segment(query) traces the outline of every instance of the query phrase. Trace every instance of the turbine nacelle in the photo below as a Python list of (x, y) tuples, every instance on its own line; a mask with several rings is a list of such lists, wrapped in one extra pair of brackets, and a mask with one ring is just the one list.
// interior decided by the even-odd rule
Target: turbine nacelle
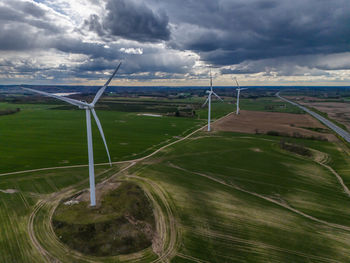
[(96, 106), (91, 103), (87, 103), (87, 105), (83, 105), (78, 107), (81, 109), (86, 109), (84, 110), (91, 109), (89, 110), (96, 108), (94, 107)]

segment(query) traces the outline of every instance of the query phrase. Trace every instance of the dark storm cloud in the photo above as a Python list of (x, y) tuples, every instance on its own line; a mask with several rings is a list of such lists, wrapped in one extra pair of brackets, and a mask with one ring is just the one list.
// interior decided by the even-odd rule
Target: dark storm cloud
[(331, 70), (350, 69), (350, 52), (345, 53), (324, 55), (304, 55), (273, 58), (257, 60), (248, 60), (236, 65), (235, 65), (221, 69), (221, 74), (251, 74), (259, 72), (264, 72), (270, 75), (272, 71), (277, 76), (304, 76), (308, 75), (315, 76), (327, 75), (329, 74), (326, 70)]
[[(103, 71), (114, 69), (116, 62), (122, 59), (126, 61), (120, 72), (126, 76), (135, 73), (132, 77), (154, 78), (182, 74), (192, 74), (196, 67), (194, 58), (188, 58), (181, 51), (191, 51), (199, 55), (201, 61), (222, 69), (221, 74), (248, 74), (260, 72), (287, 76), (308, 74), (319, 75), (328, 70), (350, 69), (350, 26), (350, 6), (347, 0), (225, 0), (93, 0), (87, 1), (89, 12), (82, 10), (82, 17), (74, 16), (81, 11), (69, 12), (69, 4), (51, 1), (37, 0), (40, 4), (27, 0), (3, 0), (0, 6), (0, 52), (6, 53), (16, 52), (27, 55), (31, 52), (47, 51), (54, 55), (67, 58), (71, 54), (79, 54), (81, 61), (59, 66), (52, 70), (34, 63), (17, 62), (10, 65), (8, 71), (19, 73), (37, 72), (37, 76), (52, 76), (59, 78), (74, 76), (82, 76), (103, 77)], [(129, 49), (142, 50), (142, 55), (128, 52)], [(68, 21), (71, 13), (75, 20)], [(58, 9), (54, 12), (50, 7)]]
[[(135, 73), (158, 72), (180, 74), (185, 74), (192, 68), (195, 62), (193, 58), (184, 58), (175, 52), (170, 52), (165, 50), (153, 48), (149, 48), (145, 47), (142, 55), (130, 54), (124, 54), (121, 56), (115, 56), (114, 59), (111, 59), (112, 56), (105, 56), (95, 57), (85, 61), (76, 68), (80, 71), (100, 71), (113, 69), (120, 60), (124, 61), (119, 73), (128, 75)], [(113, 44), (106, 52), (117, 49)]]
[(117, 36), (128, 39), (135, 40), (142, 42), (155, 42), (163, 40), (169, 40), (170, 32), (168, 25), (168, 17), (164, 11), (158, 11), (156, 12), (151, 9), (143, 2), (138, 2), (130, 0), (108, 0), (106, 6), (107, 15), (101, 19), (95, 14), (91, 15), (89, 19), (84, 22), (89, 28), (89, 29), (96, 32), (101, 36), (108, 34), (108, 35)]
[[(169, 44), (173, 47), (192, 50), (198, 53), (204, 61), (217, 65), (225, 65), (236, 64), (246, 60), (255, 60), (274, 57), (303, 55), (308, 54), (326, 54), (350, 51), (350, 6), (346, 0), (337, 0), (331, 1), (321, 0), (267, 1), (238, 1), (220, 0), (216, 1), (202, 0), (200, 5), (195, 6), (195, 1), (180, 1), (161, 1), (160, 6), (169, 10), (170, 23), (177, 23), (172, 32), (172, 39)], [(174, 6), (182, 6), (181, 11)]]

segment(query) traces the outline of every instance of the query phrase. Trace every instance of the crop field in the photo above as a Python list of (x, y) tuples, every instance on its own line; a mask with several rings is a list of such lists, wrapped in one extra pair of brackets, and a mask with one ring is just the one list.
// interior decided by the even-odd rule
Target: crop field
[[(24, 105), (0, 103), (0, 108), (21, 108), (21, 111), (15, 114), (0, 116), (0, 147), (1, 151), (0, 166), (0, 173), (33, 169), (47, 167), (67, 166), (87, 163), (86, 128), (84, 110), (57, 110), (55, 105), (28, 104)], [(101, 110), (96, 112), (102, 124), (111, 155), (112, 161), (118, 161), (138, 158), (165, 144), (175, 140), (175, 137), (183, 136), (205, 124), (207, 116), (207, 109), (199, 109), (200, 118), (164, 117), (153, 117), (140, 115), (136, 113)], [(103, 163), (108, 161), (102, 140), (93, 120), (94, 153), (95, 163)], [(212, 118), (217, 118), (226, 114), (231, 111), (231, 105), (223, 103), (214, 103)]]
[(229, 131), (256, 134), (282, 135), (288, 137), (294, 137), (316, 139), (334, 141), (338, 140), (328, 129), (310, 115), (306, 114), (296, 114), (272, 112), (251, 111), (241, 110), (239, 115), (234, 114), (220, 120), (213, 125), (213, 129), (216, 131)]
[(304, 102), (300, 104), (313, 108), (317, 110), (317, 111), (322, 113), (323, 116), (336, 122), (337, 125), (346, 130), (350, 130), (350, 116), (349, 103), (335, 102)]
[[(1, 176), (0, 185), (0, 223), (1, 221), (0, 234), (0, 262), (42, 262), (42, 258), (33, 241), (30, 231), (29, 223), (31, 214), (34, 212), (36, 204), (41, 200), (48, 198), (63, 189), (75, 185), (77, 189), (83, 189), (88, 187), (88, 167), (80, 168), (61, 169), (49, 171), (44, 171), (13, 175)], [(106, 166), (96, 167), (96, 173), (98, 182), (116, 172), (125, 165), (114, 166), (112, 168)]]
[[(62, 200), (66, 200), (88, 187), (88, 170), (86, 166), (66, 168), (61, 167), (87, 163), (85, 116), (84, 111), (63, 109), (61, 104), (12, 104), (0, 103), (0, 109), (22, 109), (16, 113), (0, 116), (1, 155), (0, 162), (1, 173), (56, 166), (61, 168), (5, 175), (0, 175), (0, 252), (0, 262), (41, 262), (58, 260), (62, 262), (159, 262), (163, 261), (180, 262), (347, 262), (350, 237), (350, 192), (346, 186), (350, 184), (350, 163), (348, 150), (343, 143), (287, 138), (291, 142), (311, 149), (312, 157), (304, 157), (280, 148), (281, 137), (216, 131), (209, 133), (201, 131), (186, 137), (193, 131), (206, 124), (207, 108), (197, 108), (195, 117), (151, 117), (138, 114), (148, 111), (121, 112), (110, 109), (98, 109), (97, 113), (102, 123), (113, 161), (123, 161), (112, 166), (96, 165), (97, 183), (131, 181), (141, 187), (152, 204), (156, 222), (157, 234), (153, 245), (137, 253), (107, 257), (97, 257), (80, 254), (63, 244), (53, 232), (51, 222), (53, 213)], [(247, 110), (296, 112), (294, 108), (286, 108), (278, 106), (281, 102), (272, 97), (257, 100), (243, 99), (241, 108)], [(94, 149), (96, 163), (103, 163), (108, 160), (97, 130), (94, 126)], [(214, 101), (212, 118), (218, 119), (234, 109), (235, 105)], [(135, 160), (177, 140), (179, 141), (144, 159)], [(178, 100), (184, 103), (190, 99)]]
[(134, 169), (133, 174), (147, 181), (157, 182), (171, 201), (179, 230), (179, 242), (174, 262), (185, 262), (192, 260), (215, 262), (308, 262), (345, 262), (348, 258), (350, 231), (350, 196), (344, 193), (341, 185), (326, 163), (330, 162), (347, 182), (350, 177), (350, 172), (342, 169), (350, 164), (346, 153), (339, 151), (336, 146), (328, 142), (315, 142), (296, 140), (319, 150), (327, 150), (328, 155), (323, 156), (321, 152), (317, 152), (316, 159), (309, 159), (278, 149), (279, 140), (274, 137), (225, 133), (218, 133), (208, 136), (202, 133), (173, 147), (162, 154), (157, 155), (153, 164)]
[[(74, 165), (87, 164), (87, 159), (85, 117), (84, 111), (51, 109), (61, 105), (49, 104), (18, 104), (0, 103), (0, 109), (22, 109), (14, 114), (0, 116), (1, 144), (0, 173), (14, 172), (45, 167), (61, 167)], [(51, 198), (64, 189), (70, 189), (73, 185), (75, 190), (83, 189), (88, 187), (88, 167), (77, 167), (76, 168), (54, 169), (5, 175), (1, 175), (0, 186), (0, 219), (1, 223), (0, 232), (0, 251), (6, 251), (6, 253), (0, 253), (0, 262), (40, 262), (42, 258), (29, 232), (29, 225), (30, 217), (40, 201)], [(145, 155), (165, 144), (178, 139), (206, 123), (206, 119), (194, 118), (158, 117), (141, 116), (135, 113), (102, 110), (97, 112), (102, 123), (113, 161), (127, 159), (134, 159)], [(105, 150), (96, 128), (94, 126), (94, 150), (96, 163), (108, 161)], [(97, 183), (117, 171), (126, 164), (117, 164), (111, 169), (107, 166), (96, 166), (96, 174), (103, 174), (97, 178)], [(229, 112), (230, 105), (213, 105), (213, 118), (217, 118)], [(207, 113), (206, 109), (200, 109), (204, 117)]]
[(285, 113), (291, 113), (300, 114), (305, 113), (297, 107), (295, 106), (282, 101), (275, 97), (264, 97), (262, 98), (255, 98), (257, 99), (245, 98), (240, 100), (240, 108), (242, 109), (254, 111), (280, 112)]

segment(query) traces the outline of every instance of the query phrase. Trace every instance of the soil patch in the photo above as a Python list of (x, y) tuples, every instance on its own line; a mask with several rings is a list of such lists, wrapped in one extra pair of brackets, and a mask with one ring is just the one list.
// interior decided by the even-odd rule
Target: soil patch
[(13, 194), (18, 192), (18, 190), (14, 189), (8, 189), (4, 190), (0, 189), (0, 192), (9, 194)]
[[(321, 138), (333, 141), (337, 140), (333, 134), (324, 132), (328, 129), (311, 116), (307, 114), (295, 114), (271, 112), (249, 111), (241, 110), (239, 115), (233, 114), (212, 124), (213, 130), (220, 131), (230, 131), (254, 134), (255, 133), (268, 133), (272, 131), (290, 136), (299, 135), (303, 137), (308, 137)], [(318, 129), (323, 132), (317, 132)]]
[[(96, 203), (96, 207), (99, 207), (101, 204), (101, 200), (103, 195), (108, 192), (117, 188), (118, 188), (121, 183), (122, 182), (116, 182), (106, 181), (104, 182), (99, 184), (95, 186)], [(85, 190), (78, 195), (71, 199), (69, 201), (73, 203), (88, 202), (90, 202), (90, 192), (87, 188), (87, 190)]]
[(330, 119), (333, 119), (346, 126), (347, 129), (350, 130), (350, 107), (349, 103), (335, 102), (301, 102), (300, 104), (314, 108), (318, 110), (327, 114)]

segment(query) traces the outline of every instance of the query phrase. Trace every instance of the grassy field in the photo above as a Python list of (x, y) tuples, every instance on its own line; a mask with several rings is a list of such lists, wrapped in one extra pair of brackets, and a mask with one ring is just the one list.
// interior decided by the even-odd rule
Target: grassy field
[(246, 110), (259, 111), (276, 112), (293, 113), (297, 114), (301, 114), (305, 113), (302, 110), (295, 106), (284, 102), (275, 97), (261, 97), (263, 98), (251, 99), (246, 99), (244, 98), (240, 100), (240, 108)]
[[(278, 138), (263, 136), (250, 136), (228, 133), (219, 133), (208, 137), (203, 135), (184, 142), (157, 156), (154, 164), (133, 168), (136, 175), (158, 183), (170, 197), (176, 214), (181, 234), (181, 241), (174, 262), (184, 262), (191, 257), (210, 262), (307, 262), (308, 258), (312, 262), (345, 262), (348, 258), (350, 231), (350, 218), (349, 214), (350, 198), (343, 191), (335, 176), (327, 169), (311, 159), (306, 159), (280, 149)], [(305, 142), (321, 150), (327, 149), (331, 163), (342, 161), (349, 166), (349, 162), (345, 153), (340, 153), (336, 146), (327, 142)], [(346, 179), (350, 178), (349, 172), (340, 174)]]
[[(120, 179), (135, 181), (153, 197), (154, 205), (158, 206), (168, 218), (167, 224), (168, 232), (164, 245), (173, 262), (185, 262), (197, 259), (212, 262), (304, 262), (309, 259), (313, 262), (321, 262), (346, 261), (350, 234), (349, 198), (343, 191), (339, 183), (330, 171), (312, 159), (307, 159), (279, 149), (279, 137), (228, 133), (213, 133), (209, 136), (203, 132), (169, 148), (129, 169)], [(2, 203), (10, 212), (1, 211), (2, 222), (5, 226), (1, 246), (11, 253), (2, 255), (1, 261), (40, 262), (41, 257), (31, 243), (26, 233), (27, 221), (37, 201), (46, 199), (54, 192), (80, 181), (84, 168), (76, 168), (76, 178), (73, 182), (55, 183), (56, 171), (52, 171), (52, 178), (43, 178), (37, 173), (30, 174), (4, 177), (2, 188), (24, 189), (15, 194), (3, 194)], [(113, 262), (113, 260), (130, 261), (128, 257), (109, 258), (75, 257), (64, 252), (53, 236), (49, 235), (48, 225), (50, 212), (61, 198), (56, 197), (40, 208), (34, 220), (34, 229), (40, 244), (63, 262), (86, 262), (91, 260), (101, 262)], [(328, 142), (293, 139), (297, 143), (328, 153), (327, 162), (348, 182), (350, 177), (350, 172), (345, 169), (349, 164), (346, 153), (340, 151), (338, 146)], [(133, 262), (150, 262), (157, 256), (149, 250), (144, 250), (141, 257), (134, 258)], [(74, 189), (87, 188), (87, 180), (84, 184)], [(19, 187), (15, 185), (20, 178), (24, 178)], [(26, 188), (29, 181), (33, 184), (33, 188)], [(63, 173), (71, 173), (72, 169), (65, 169)], [(17, 220), (11, 220), (15, 212)], [(40, 184), (43, 190), (36, 190)], [(21, 254), (14, 252), (20, 248)], [(32, 190), (40, 193), (28, 192)]]
[[(21, 107), (21, 112), (0, 117), (0, 147), (1, 151), (0, 166), (0, 173), (46, 167), (64, 166), (87, 163), (87, 154), (85, 112), (81, 110), (53, 110), (57, 105), (42, 105), (38, 104), (16, 105), (0, 103), (1, 108)], [(144, 116), (133, 113), (113, 111), (96, 111), (102, 124), (111, 155), (112, 161), (128, 160), (143, 156), (161, 146), (176, 139), (177, 136), (183, 136), (205, 124), (207, 109), (199, 110), (200, 118), (154, 117)], [(108, 161), (102, 140), (96, 126), (93, 121), (94, 155), (95, 163), (102, 163)], [(230, 105), (222, 103), (213, 103), (213, 119), (228, 113), (231, 109)]]
[[(281, 149), (279, 145), (281, 137), (218, 132), (211, 133), (199, 132), (192, 137), (166, 148), (155, 155), (140, 162), (96, 167), (97, 183), (109, 178), (134, 182), (143, 190), (152, 203), (159, 240), (158, 249), (147, 248), (135, 254), (107, 257), (98, 257), (83, 255), (62, 244), (52, 230), (51, 217), (61, 201), (88, 187), (87, 167), (59, 169), (0, 176), (0, 252), (0, 262), (43, 262), (57, 259), (63, 262), (153, 262), (170, 260), (178, 262), (348, 262), (350, 247), (350, 200), (333, 171), (343, 178), (345, 185), (350, 185), (349, 155), (342, 144), (289, 138), (291, 142), (313, 149), (313, 158), (307, 158)], [(0, 103), (0, 108), (21, 108), (20, 112), (0, 117), (1, 155), (0, 162), (1, 172), (87, 163), (86, 148), (85, 116), (83, 111), (54, 109), (58, 105), (41, 105), (37, 104), (11, 105)], [(207, 112), (204, 108), (197, 110), (197, 118), (155, 117), (140, 116), (136, 113), (101, 110), (97, 112), (103, 125), (113, 161), (132, 159), (146, 154), (159, 147), (186, 135), (206, 123)], [(280, 102), (271, 99), (242, 100), (241, 108), (248, 110), (268, 110), (276, 110), (294, 112), (293, 108), (279, 107)], [(94, 126), (95, 162), (105, 162), (107, 158), (101, 141)], [(214, 102), (213, 107), (213, 119), (228, 113), (236, 105)]]
[[(86, 148), (85, 115), (83, 111), (75, 110), (53, 110), (59, 105), (51, 104), (16, 104), (0, 103), (0, 109), (12, 109), (21, 108), (20, 112), (0, 117), (0, 146), (1, 150), (0, 167), (0, 173), (55, 166), (63, 166), (87, 163)], [(72, 187), (76, 190), (88, 187), (87, 179), (88, 171), (87, 167), (59, 169), (1, 176), (0, 183), (0, 219), (2, 223), (0, 230), (0, 251), (6, 251), (6, 253), (0, 253), (0, 262), (39, 262), (44, 260), (33, 244), (28, 233), (28, 223), (31, 215), (41, 201), (49, 199), (64, 189)], [(204, 119), (167, 117), (158, 118), (143, 116), (133, 113), (110, 111), (97, 111), (103, 126), (113, 161), (136, 158), (147, 154), (165, 144), (178, 139), (206, 123), (206, 109), (201, 109)], [(105, 150), (96, 128), (93, 127), (95, 162), (107, 162)], [(230, 111), (230, 105), (221, 105), (217, 107), (213, 104), (213, 111), (214, 119)], [(119, 165), (97, 178), (97, 182), (119, 169)], [(106, 166), (99, 166), (95, 168), (97, 174), (106, 171)], [(39, 211), (44, 211), (47, 206), (43, 206)], [(150, 252), (150, 258), (154, 258), (154, 254)]]
[[(29, 229), (30, 216), (34, 211), (36, 206), (40, 201), (48, 198), (65, 188), (76, 185), (76, 189), (83, 189), (88, 187), (88, 168), (75, 168), (36, 172), (4, 176), (1, 177), (0, 184), (0, 218), (1, 225), (0, 230), (0, 258), (0, 262), (43, 262), (42, 257), (32, 242), (28, 231)], [(111, 167), (107, 166), (96, 167), (97, 180), (98, 182), (119, 171), (119, 170), (124, 165)]]

